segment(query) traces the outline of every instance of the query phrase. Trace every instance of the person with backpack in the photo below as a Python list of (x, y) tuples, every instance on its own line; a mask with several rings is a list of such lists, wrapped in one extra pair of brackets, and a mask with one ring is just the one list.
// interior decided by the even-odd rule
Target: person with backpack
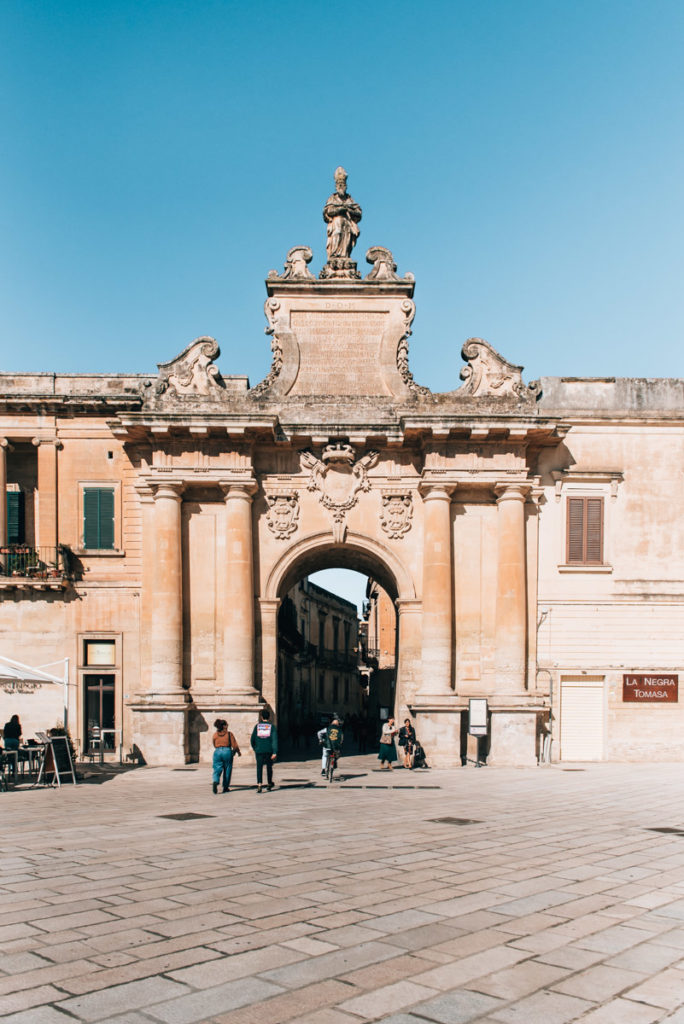
[(253, 729), (250, 742), (256, 756), (257, 794), (262, 792), (263, 767), (266, 766), (267, 780), (267, 790), (271, 791), (274, 787), (273, 776), (273, 763), (277, 757), (278, 747), (278, 739), (276, 727), (270, 721), (270, 712), (268, 708), (263, 708), (260, 713), (258, 722)]

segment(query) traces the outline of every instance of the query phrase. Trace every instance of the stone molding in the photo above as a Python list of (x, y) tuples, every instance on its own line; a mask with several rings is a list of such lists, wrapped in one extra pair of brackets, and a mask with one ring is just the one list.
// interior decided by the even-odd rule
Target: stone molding
[(415, 314), (415, 303), (410, 299), (406, 299), (400, 304), (404, 320), (404, 330), (397, 344), (397, 368), (404, 383), (411, 393), (417, 396), (431, 396), (430, 389), (416, 383), (409, 368), (408, 354), (409, 350), (408, 339), (412, 333), (411, 327)]

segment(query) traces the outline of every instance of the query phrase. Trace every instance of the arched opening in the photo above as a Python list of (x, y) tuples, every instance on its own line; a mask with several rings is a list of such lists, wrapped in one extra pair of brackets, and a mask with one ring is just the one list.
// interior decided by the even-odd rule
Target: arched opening
[[(343, 716), (347, 724), (345, 746), (349, 753), (374, 750), (383, 720), (395, 712), (399, 694), (398, 681), (401, 663), (398, 606), (402, 600), (415, 604), (413, 583), (404, 566), (377, 542), (353, 536), (344, 544), (333, 544), (329, 536), (308, 539), (286, 552), (270, 573), (266, 597), (261, 603), (263, 636), (273, 640), (263, 644), (264, 696), (277, 710), (280, 734), (289, 757), (315, 757), (319, 749), (316, 733), (334, 712)], [(356, 589), (357, 598), (342, 595), (334, 581), (320, 579), (316, 574), (325, 569), (349, 570), (363, 579)], [(268, 694), (269, 677), (273, 689)]]

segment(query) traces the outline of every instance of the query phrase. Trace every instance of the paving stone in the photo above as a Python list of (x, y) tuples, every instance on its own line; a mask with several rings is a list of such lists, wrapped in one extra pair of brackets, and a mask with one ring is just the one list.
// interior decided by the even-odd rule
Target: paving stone
[(282, 988), (265, 980), (254, 978), (242, 978), (217, 987), (210, 988), (148, 1007), (147, 1011), (153, 1019), (162, 1021), (166, 1024), (194, 1024), (205, 1021), (207, 1017), (235, 1008), (259, 1002), (282, 992)]
[(640, 1003), (631, 1002), (629, 999), (619, 998), (609, 1002), (579, 1018), (578, 1024), (654, 1024), (663, 1020), (662, 1009)]
[(425, 1002), (412, 1007), (413, 1012), (420, 1018), (426, 1018), (439, 1024), (466, 1024), (497, 1008), (502, 1004), (502, 1000), (475, 992), (461, 990), (444, 994)]
[[(589, 1001), (553, 992), (543, 991), (537, 993), (506, 1007), (490, 1012), (491, 1019), (509, 1024), (566, 1024), (581, 1017), (582, 1013), (593, 1007)], [(617, 1020), (613, 1024), (620, 1024)]]
[(678, 1008), (684, 1004), (684, 970), (668, 969), (641, 983), (630, 989), (627, 994), (629, 999), (673, 1010)]
[(611, 967), (600, 963), (551, 986), (553, 990), (593, 1001), (597, 1003), (602, 1002), (629, 988), (637, 981), (639, 976), (632, 972)]
[(61, 1001), (56, 1006), (70, 1013), (80, 1021), (91, 1022), (100, 1021), (108, 1017), (149, 1006), (188, 992), (187, 987), (164, 978), (156, 977), (109, 988), (96, 992)]

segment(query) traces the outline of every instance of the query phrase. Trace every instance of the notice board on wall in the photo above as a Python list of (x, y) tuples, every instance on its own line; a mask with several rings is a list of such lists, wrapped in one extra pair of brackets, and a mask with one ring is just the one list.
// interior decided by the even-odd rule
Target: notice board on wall
[(630, 703), (678, 703), (678, 675), (638, 673), (638, 674), (623, 674), (623, 702)]

